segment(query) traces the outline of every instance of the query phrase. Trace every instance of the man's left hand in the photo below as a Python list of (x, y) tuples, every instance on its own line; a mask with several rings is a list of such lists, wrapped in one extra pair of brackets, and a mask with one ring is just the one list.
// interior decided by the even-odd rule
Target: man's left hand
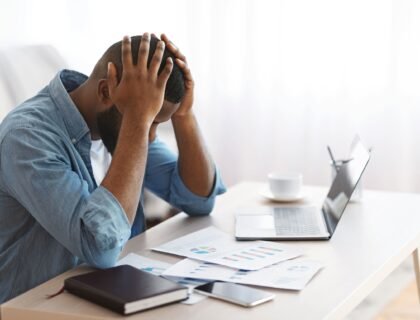
[(176, 117), (180, 117), (188, 115), (192, 113), (192, 109), (194, 97), (194, 81), (190, 70), (185, 56), (181, 52), (178, 47), (173, 44), (165, 34), (161, 34), (161, 38), (165, 43), (166, 47), (175, 57), (175, 62), (179, 67), (182, 71), (184, 76), (185, 92), (184, 96), (180, 102), (180, 106), (176, 112), (172, 116), (172, 118)]

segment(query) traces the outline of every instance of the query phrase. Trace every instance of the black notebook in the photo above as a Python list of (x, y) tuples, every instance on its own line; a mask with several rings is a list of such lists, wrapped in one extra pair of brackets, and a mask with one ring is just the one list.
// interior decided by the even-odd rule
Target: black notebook
[(123, 265), (108, 269), (100, 270), (66, 279), (64, 283), (64, 288), (69, 292), (103, 306), (125, 315), (170, 303), (183, 300), (188, 297), (188, 288), (180, 285), (174, 282), (140, 270), (127, 265)]

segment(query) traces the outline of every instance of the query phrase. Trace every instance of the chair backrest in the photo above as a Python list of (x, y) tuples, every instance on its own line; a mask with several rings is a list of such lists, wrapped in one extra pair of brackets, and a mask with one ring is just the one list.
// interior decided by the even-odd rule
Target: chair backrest
[(0, 121), (5, 117), (7, 113), (20, 103), (34, 95), (41, 89), (48, 84), (56, 72), (66, 67), (66, 62), (56, 49), (49, 45), (33, 45), (31, 46), (12, 47), (0, 49)]

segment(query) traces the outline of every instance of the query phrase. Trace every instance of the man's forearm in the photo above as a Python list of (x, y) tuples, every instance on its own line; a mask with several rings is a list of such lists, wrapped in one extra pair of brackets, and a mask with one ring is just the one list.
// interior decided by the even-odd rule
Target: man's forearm
[(149, 132), (153, 121), (162, 107), (166, 83), (172, 71), (173, 62), (169, 57), (166, 61), (164, 69), (158, 74), (164, 52), (164, 42), (159, 40), (149, 66), (147, 64), (149, 55), (150, 39), (149, 34), (145, 33), (141, 39), (137, 57), (137, 61), (133, 61), (130, 38), (125, 36), (121, 45), (122, 49), (121, 57), (124, 70), (119, 83), (117, 77), (117, 69), (112, 62), (108, 63), (108, 71), (107, 78), (108, 94), (103, 95), (102, 100), (109, 105), (111, 101), (118, 109), (122, 116), (121, 126), (119, 131), (118, 140), (110, 167), (101, 185), (108, 189), (120, 202), (130, 222), (134, 221), (140, 197), (140, 193), (144, 179), (148, 150)]
[(118, 199), (125, 211), (129, 221), (133, 223), (135, 216), (139, 200), (141, 187), (144, 179), (145, 169), (147, 159), (148, 145), (149, 125), (144, 122), (138, 121), (126, 116), (123, 118), (117, 145), (113, 157), (110, 167), (101, 185), (106, 188)]
[(174, 130), (179, 152), (179, 168), (181, 177), (185, 185), (195, 194), (206, 197), (210, 194), (214, 183), (215, 175), (215, 170), (213, 162), (204, 142), (196, 119), (192, 111), (185, 115), (172, 117), (172, 121)]

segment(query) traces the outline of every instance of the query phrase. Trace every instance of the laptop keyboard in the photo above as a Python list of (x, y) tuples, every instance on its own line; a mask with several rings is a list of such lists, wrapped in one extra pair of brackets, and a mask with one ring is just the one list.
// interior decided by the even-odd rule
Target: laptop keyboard
[(276, 234), (279, 235), (305, 235), (320, 234), (321, 232), (317, 215), (319, 209), (310, 207), (306, 208), (284, 208), (274, 208), (273, 212)]

